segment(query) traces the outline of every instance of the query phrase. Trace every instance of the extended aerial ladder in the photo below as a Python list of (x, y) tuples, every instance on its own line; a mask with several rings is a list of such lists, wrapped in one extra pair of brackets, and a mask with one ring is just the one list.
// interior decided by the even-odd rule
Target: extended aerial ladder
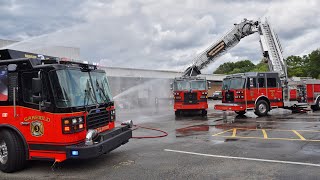
[(202, 69), (206, 67), (211, 63), (215, 62), (218, 58), (240, 42), (241, 39), (254, 33), (258, 32), (260, 36), (260, 42), (263, 53), (263, 55), (267, 60), (269, 66), (269, 70), (272, 71), (278, 72), (281, 79), (283, 80), (284, 85), (287, 78), (287, 73), (286, 66), (284, 62), (282, 52), (282, 48), (278, 38), (275, 32), (271, 28), (267, 20), (262, 23), (262, 22), (244, 19), (241, 23), (235, 25), (231, 30), (219, 40), (204, 51), (194, 60), (194, 63), (183, 72), (183, 77), (192, 76), (196, 76), (200, 74)]

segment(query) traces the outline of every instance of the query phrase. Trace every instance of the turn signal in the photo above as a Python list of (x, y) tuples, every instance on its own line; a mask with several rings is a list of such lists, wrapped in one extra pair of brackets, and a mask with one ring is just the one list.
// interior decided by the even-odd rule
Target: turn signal
[(64, 129), (65, 132), (70, 132), (70, 127), (69, 126), (65, 126)]
[(70, 121), (68, 120), (64, 120), (64, 124), (66, 125), (70, 124)]

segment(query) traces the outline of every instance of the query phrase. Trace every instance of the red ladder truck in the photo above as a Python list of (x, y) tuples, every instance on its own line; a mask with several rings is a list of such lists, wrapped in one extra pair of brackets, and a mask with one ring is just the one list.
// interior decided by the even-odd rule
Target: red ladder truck
[(24, 52), (12, 50), (0, 50), (0, 113), (1, 117), (0, 126), (0, 170), (4, 172), (13, 172), (22, 169), (25, 165), (27, 160), (49, 160), (57, 162), (61, 162), (67, 159), (83, 159), (95, 157), (111, 151), (116, 148), (129, 141), (132, 136), (131, 123), (120, 127), (115, 127), (115, 110), (108, 81), (105, 72), (97, 68), (97, 66), (73, 61), (67, 61), (56, 58)]
[(223, 80), (222, 93), (223, 97), (222, 104), (215, 105), (215, 109), (226, 111), (233, 111), (241, 115), (245, 114), (249, 110), (254, 110), (254, 113), (258, 116), (266, 116), (271, 109), (276, 108), (284, 108), (292, 110), (294, 112), (306, 112), (305, 108), (309, 105), (314, 110), (320, 110), (320, 80), (311, 79), (297, 80), (290, 80), (287, 76), (287, 70), (282, 53), (282, 49), (278, 37), (266, 20), (264, 23), (259, 22), (256, 29), (260, 36), (260, 43), (263, 53), (264, 58), (268, 62), (269, 68), (271, 72), (261, 73), (246, 73), (229, 75)]

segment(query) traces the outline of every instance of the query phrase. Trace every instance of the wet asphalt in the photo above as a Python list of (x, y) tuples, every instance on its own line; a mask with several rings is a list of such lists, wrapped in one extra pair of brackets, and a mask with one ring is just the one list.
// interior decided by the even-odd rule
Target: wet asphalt
[[(132, 179), (318, 179), (320, 175), (320, 112), (310, 112), (302, 114), (292, 114), (289, 110), (278, 109), (272, 110), (267, 117), (258, 118), (253, 112), (249, 112), (244, 116), (237, 116), (233, 113), (225, 113), (213, 110), (213, 105), (219, 101), (210, 101), (208, 116), (204, 118), (193, 113), (176, 119), (170, 105), (156, 109), (145, 108), (138, 110), (118, 110), (117, 121), (132, 119), (136, 125), (159, 129), (167, 132), (168, 136), (162, 138), (146, 139), (132, 139), (126, 144), (108, 154), (90, 160), (68, 161), (58, 164), (52, 169), (52, 162), (40, 161), (31, 161), (25, 170), (11, 174), (0, 173), (0, 179)], [(134, 136), (160, 136), (164, 133), (147, 129), (138, 128), (132, 132)]]

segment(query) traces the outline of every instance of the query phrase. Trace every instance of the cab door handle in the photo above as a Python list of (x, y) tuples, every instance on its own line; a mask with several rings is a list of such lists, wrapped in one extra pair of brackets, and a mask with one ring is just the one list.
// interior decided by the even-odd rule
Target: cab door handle
[(20, 124), (23, 126), (27, 126), (31, 123), (29, 122), (21, 122)]

